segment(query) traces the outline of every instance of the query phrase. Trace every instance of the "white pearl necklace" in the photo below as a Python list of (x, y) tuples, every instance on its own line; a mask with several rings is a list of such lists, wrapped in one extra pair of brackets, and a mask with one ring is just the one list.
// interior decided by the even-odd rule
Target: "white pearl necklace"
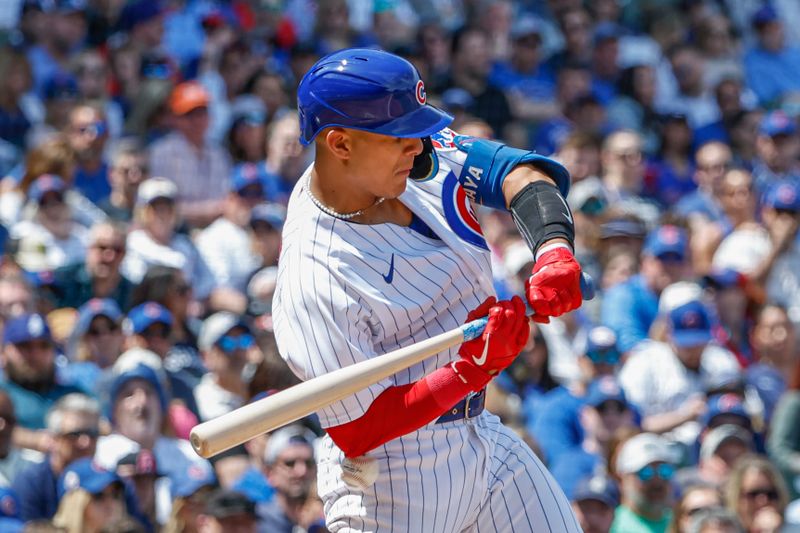
[(349, 213), (340, 213), (326, 206), (312, 193), (310, 183), (311, 175), (310, 172), (306, 180), (305, 187), (310, 199), (323, 212), (335, 218), (343, 220), (348, 220), (363, 214), (365, 211), (382, 203), (385, 199), (384, 197), (380, 197), (371, 205), (360, 210)]

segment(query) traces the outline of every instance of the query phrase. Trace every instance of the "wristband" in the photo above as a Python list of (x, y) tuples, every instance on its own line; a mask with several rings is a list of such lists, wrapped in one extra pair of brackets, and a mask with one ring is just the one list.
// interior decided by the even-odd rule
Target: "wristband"
[(575, 232), (572, 214), (566, 202), (554, 185), (541, 180), (529, 183), (515, 195), (510, 204), (509, 208), (516, 225), (535, 257), (540, 247), (543, 243), (555, 238), (564, 238), (574, 249), (574, 240)]

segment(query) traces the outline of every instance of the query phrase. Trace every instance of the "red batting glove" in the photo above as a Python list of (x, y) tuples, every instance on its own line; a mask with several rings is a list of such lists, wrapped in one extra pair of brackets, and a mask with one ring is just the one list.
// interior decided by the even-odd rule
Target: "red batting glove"
[(532, 274), (526, 282), (525, 293), (530, 306), (534, 311), (534, 321), (542, 323), (549, 323), (549, 317), (558, 316), (578, 308), (582, 303), (582, 297), (580, 287), (581, 268), (571, 252), (565, 247), (558, 247), (543, 253), (536, 262), (533, 268)]
[(463, 343), (459, 351), (462, 360), (454, 363), (453, 368), (463, 380), (478, 389), (482, 388), (495, 375), (510, 365), (526, 344), (530, 334), (530, 326), (523, 301), (520, 297), (516, 296), (509, 301), (496, 302), (494, 297), (489, 298), (467, 315), (468, 322), (488, 315), (488, 322), (480, 337)]

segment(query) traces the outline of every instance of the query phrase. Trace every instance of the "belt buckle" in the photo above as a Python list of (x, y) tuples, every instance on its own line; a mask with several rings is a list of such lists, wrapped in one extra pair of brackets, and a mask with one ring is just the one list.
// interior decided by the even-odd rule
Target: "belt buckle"
[(467, 420), (474, 418), (470, 414), (471, 401), (482, 394), (483, 390), (478, 392), (470, 392), (465, 398), (465, 406), (464, 419)]

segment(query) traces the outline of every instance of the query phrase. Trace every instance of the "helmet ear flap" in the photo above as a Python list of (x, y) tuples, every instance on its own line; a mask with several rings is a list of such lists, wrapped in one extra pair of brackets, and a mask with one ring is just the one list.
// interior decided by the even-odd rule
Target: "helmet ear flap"
[(412, 180), (419, 181), (423, 181), (430, 177), (434, 173), (435, 163), (435, 159), (434, 148), (430, 137), (422, 137), (423, 148), (422, 152), (416, 156), (413, 163), (413, 167), (409, 175)]

